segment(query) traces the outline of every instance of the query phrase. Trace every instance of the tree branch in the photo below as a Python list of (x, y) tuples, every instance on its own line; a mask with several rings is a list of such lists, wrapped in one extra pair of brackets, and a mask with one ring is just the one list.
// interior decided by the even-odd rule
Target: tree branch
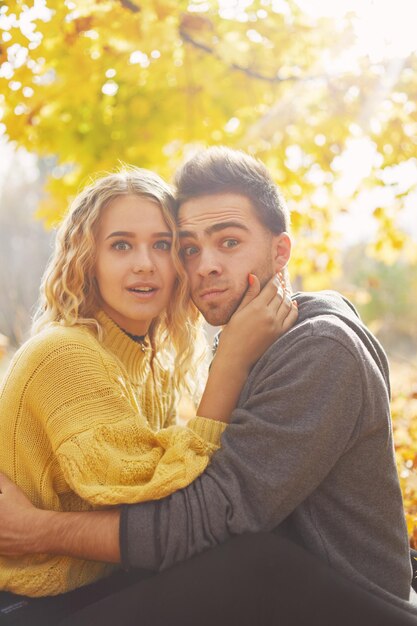
[[(247, 67), (242, 66), (236, 63), (229, 64), (230, 69), (241, 72), (252, 78), (253, 78), (274, 84), (275, 83), (279, 83), (293, 81), (300, 81), (314, 80), (323, 78), (323, 75), (315, 75), (302, 77), (293, 75), (293, 76), (284, 77), (274, 76), (267, 76), (257, 71)], [(213, 56), (215, 58), (224, 64), (225, 64), (221, 56), (217, 54), (214, 48), (193, 39), (184, 29), (180, 27), (179, 33), (184, 42), (188, 43), (193, 46), (193, 47)]]
[(120, 4), (125, 8), (129, 10), (134, 13), (137, 13), (141, 11), (141, 7), (137, 5), (133, 2), (130, 0), (120, 0)]

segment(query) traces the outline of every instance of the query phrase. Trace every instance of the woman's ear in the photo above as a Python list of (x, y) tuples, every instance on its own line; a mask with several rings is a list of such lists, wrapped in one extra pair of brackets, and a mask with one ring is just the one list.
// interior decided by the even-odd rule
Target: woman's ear
[(274, 267), (275, 272), (282, 271), (286, 266), (290, 258), (291, 252), (291, 248), (292, 244), (290, 236), (287, 232), (283, 232), (278, 235), (273, 235), (272, 242), (272, 256)]

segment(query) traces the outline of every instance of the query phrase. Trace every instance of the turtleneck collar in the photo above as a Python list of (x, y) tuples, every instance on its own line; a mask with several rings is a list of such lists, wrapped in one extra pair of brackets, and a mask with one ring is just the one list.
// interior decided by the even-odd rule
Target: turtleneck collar
[(136, 341), (127, 333), (122, 329), (103, 311), (100, 310), (96, 312), (95, 317), (99, 323), (103, 330), (103, 337), (102, 342), (112, 353), (116, 355), (126, 368), (129, 376), (133, 382), (138, 383), (142, 382), (149, 375), (151, 352), (151, 348), (145, 344)]

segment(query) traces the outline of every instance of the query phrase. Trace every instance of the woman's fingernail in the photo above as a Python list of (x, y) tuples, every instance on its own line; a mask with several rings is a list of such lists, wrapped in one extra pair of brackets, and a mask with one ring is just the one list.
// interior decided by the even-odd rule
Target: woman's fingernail
[(249, 274), (248, 277), (248, 282), (251, 287), (254, 283), (254, 280), (255, 278), (253, 274)]

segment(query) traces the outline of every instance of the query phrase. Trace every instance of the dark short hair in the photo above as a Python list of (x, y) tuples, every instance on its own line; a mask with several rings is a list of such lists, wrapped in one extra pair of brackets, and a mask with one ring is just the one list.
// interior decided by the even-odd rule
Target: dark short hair
[(276, 235), (289, 229), (289, 212), (284, 199), (265, 165), (259, 160), (241, 151), (234, 150), (221, 146), (208, 148), (197, 153), (180, 167), (175, 177), (176, 195), (178, 206), (190, 199), (206, 195), (212, 195), (222, 193), (236, 193), (247, 197), (250, 201), (260, 222), (270, 231)]

